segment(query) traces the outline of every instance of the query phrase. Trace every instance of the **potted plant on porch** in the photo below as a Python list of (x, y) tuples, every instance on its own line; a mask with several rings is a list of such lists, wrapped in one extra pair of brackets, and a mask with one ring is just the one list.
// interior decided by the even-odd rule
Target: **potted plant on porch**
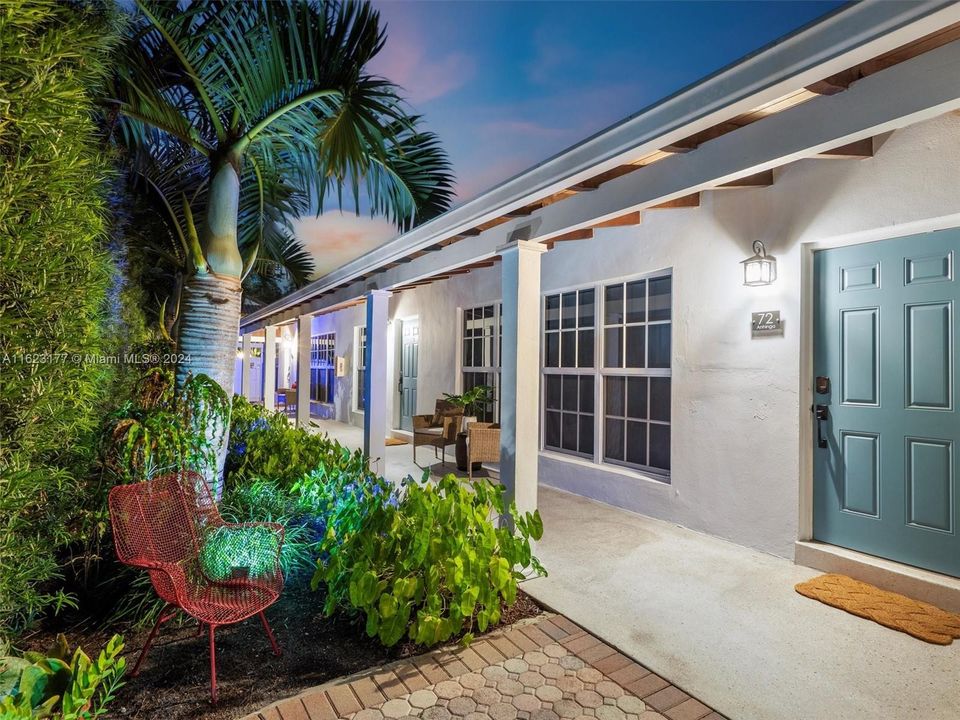
[[(476, 413), (487, 403), (491, 401), (493, 394), (493, 388), (486, 385), (477, 385), (461, 394), (454, 394), (444, 393), (445, 399), (451, 403), (462, 408), (464, 417), (457, 436), (456, 449), (456, 460), (458, 470), (467, 471), (467, 427), (469, 423), (478, 421), (476, 416), (468, 413)], [(475, 463), (474, 470), (479, 470), (480, 463)]]

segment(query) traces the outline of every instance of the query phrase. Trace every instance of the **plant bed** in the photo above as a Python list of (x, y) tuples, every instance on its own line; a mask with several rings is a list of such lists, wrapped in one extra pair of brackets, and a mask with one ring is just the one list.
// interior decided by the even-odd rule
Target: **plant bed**
[[(275, 658), (257, 618), (217, 630), (218, 681), (220, 697), (217, 707), (209, 701), (209, 658), (206, 634), (198, 637), (196, 624), (191, 621), (178, 626), (174, 620), (163, 627), (138, 677), (124, 676), (126, 682), (111, 705), (109, 717), (142, 720), (234, 720), (270, 704), (326, 682), (436, 649), (405, 642), (386, 649), (377, 639), (367, 637), (362, 619), (354, 621), (341, 614), (325, 619), (321, 594), (311, 591), (305, 579), (291, 580), (279, 601), (266, 612), (284, 654)], [(542, 609), (521, 590), (514, 605), (504, 608), (498, 628), (542, 613)], [(104, 646), (115, 628), (92, 631), (75, 628), (67, 632), (70, 642), (93, 648)], [(126, 664), (131, 670), (146, 639), (149, 628), (124, 631)], [(30, 636), (21, 644), (32, 649), (47, 648), (56, 634), (43, 630)]]

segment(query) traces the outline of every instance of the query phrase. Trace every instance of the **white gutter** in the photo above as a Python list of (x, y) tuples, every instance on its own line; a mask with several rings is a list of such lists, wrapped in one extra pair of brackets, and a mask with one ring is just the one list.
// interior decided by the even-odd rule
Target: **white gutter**
[(392, 240), (277, 301), (242, 318), (241, 326), (266, 324), (261, 321), (310, 300), (320, 294), (452, 236), (664, 146), (735, 117), (780, 97), (960, 21), (960, 4), (946, 0), (919, 2), (872, 1), (849, 5), (636, 114), (491, 189), (484, 194)]

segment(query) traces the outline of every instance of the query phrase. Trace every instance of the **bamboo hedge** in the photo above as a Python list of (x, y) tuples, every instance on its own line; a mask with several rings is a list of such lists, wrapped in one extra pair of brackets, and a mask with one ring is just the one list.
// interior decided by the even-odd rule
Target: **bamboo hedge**
[(107, 360), (125, 331), (115, 320), (138, 312), (128, 308), (110, 247), (111, 224), (108, 198), (112, 169), (94, 119), (95, 93), (104, 79), (119, 35), (115, 10), (106, 3), (64, 3), (45, 0), (0, 0), (0, 251), (0, 644), (28, 625), (52, 604), (70, 602), (58, 589), (65, 545), (77, 542), (81, 530), (77, 512), (91, 501), (82, 495), (94, 460), (95, 434), (118, 369)]

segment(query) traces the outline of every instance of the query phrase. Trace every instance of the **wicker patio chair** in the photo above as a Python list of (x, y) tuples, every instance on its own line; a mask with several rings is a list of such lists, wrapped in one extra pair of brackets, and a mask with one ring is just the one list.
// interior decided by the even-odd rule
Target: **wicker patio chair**
[(469, 424), (467, 428), (468, 438), (468, 476), (472, 480), (473, 467), (475, 462), (500, 462), (500, 428), (498, 424), (482, 422), (474, 422)]
[[(445, 463), (445, 448), (450, 445), (455, 445), (457, 434), (460, 430), (462, 423), (463, 411), (461, 407), (443, 399), (437, 399), (434, 415), (413, 415), (413, 460), (416, 465), (416, 450), (418, 446), (432, 446), (435, 450), (435, 457), (441, 457)], [(440, 455), (436, 454), (439, 448)]]
[[(125, 564), (146, 570), (157, 593), (166, 603), (149, 635), (131, 675), (136, 676), (161, 625), (181, 611), (208, 627), (212, 702), (217, 703), (215, 631), (217, 627), (237, 623), (258, 614), (275, 655), (279, 656), (281, 652), (263, 612), (279, 598), (284, 583), (279, 561), (284, 531), (282, 526), (272, 523), (253, 523), (233, 524), (223, 521), (201, 475), (194, 472), (161, 476), (147, 482), (113, 487), (109, 495), (109, 507), (118, 559)], [(210, 577), (209, 562), (203, 562), (204, 542), (212, 537), (210, 533), (238, 528), (265, 528), (263, 536), (271, 541), (254, 550), (247, 543), (244, 561), (258, 569), (256, 576), (227, 564), (226, 572), (214, 579)]]

